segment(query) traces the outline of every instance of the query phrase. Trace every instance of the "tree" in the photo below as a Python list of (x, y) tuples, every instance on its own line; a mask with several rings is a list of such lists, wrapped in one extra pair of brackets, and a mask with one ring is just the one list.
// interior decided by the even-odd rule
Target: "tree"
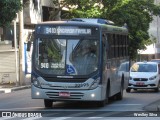
[[(126, 23), (128, 27), (129, 32), (130, 46), (130, 56), (133, 60), (136, 56), (138, 48), (139, 49), (145, 49), (145, 45), (151, 44), (152, 40), (150, 39), (148, 31), (149, 29), (149, 25), (153, 19), (153, 15), (158, 15), (160, 10), (160, 6), (158, 6), (154, 5), (154, 0), (104, 0), (64, 0), (59, 3), (59, 6), (61, 6), (59, 10), (62, 10), (62, 7), (67, 7), (69, 11), (64, 14), (63, 13), (61, 17), (64, 19), (77, 18), (81, 17), (82, 18), (102, 18), (107, 19), (113, 21), (116, 25), (123, 26), (125, 22)], [(52, 0), (55, 2), (58, 0)]]
[[(102, 13), (101, 14), (100, 8), (98, 4), (99, 0), (52, 0), (53, 4), (53, 8), (51, 12), (50, 13), (50, 20), (56, 20), (57, 17), (60, 11), (62, 11), (63, 8), (67, 8), (68, 10), (68, 11), (64, 13), (66, 14), (62, 14), (61, 18), (66, 19), (68, 19), (76, 17), (88, 17), (86, 18), (93, 17), (100, 17)], [(97, 5), (94, 4), (97, 3)]]
[(20, 1), (21, 0), (0, 0), (0, 27), (2, 27), (9, 26), (12, 21), (16, 16), (16, 13), (22, 9), (22, 5)]
[(154, 42), (154, 40), (151, 40), (148, 32), (150, 23), (153, 19), (153, 15), (158, 15), (160, 8), (159, 6), (154, 5), (154, 0), (122, 0), (124, 1), (116, 5), (116, 7), (109, 12), (105, 13), (108, 17), (108, 19), (112, 19), (115, 23), (119, 25), (124, 25), (122, 24), (127, 23), (129, 32), (130, 46), (130, 55), (133, 60), (136, 56), (138, 48), (139, 49), (143, 49), (147, 48), (145, 46), (150, 44)]

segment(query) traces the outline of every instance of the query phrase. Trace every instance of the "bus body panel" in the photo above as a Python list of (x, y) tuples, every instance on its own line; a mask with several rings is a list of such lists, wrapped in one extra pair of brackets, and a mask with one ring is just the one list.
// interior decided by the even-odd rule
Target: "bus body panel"
[[(91, 90), (64, 90), (66, 89), (62, 90), (58, 90), (46, 89), (42, 89), (38, 88), (33, 85), (31, 87), (32, 91), (31, 94), (33, 99), (50, 99), (54, 101), (70, 101), (68, 100), (77, 101), (101, 101), (103, 99), (101, 94), (102, 92), (101, 93), (102, 89), (101, 86), (99, 86), (95, 89)], [(65, 92), (69, 93), (69, 96), (59, 96), (60, 93), (64, 93), (62, 92), (67, 93)]]

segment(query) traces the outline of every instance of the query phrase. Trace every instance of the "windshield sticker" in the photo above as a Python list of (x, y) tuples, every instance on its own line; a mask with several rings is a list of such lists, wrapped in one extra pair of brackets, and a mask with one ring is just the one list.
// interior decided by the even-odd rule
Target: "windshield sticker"
[(65, 68), (65, 64), (63, 63), (51, 63), (51, 68)]
[(75, 68), (71, 65), (67, 65), (67, 73), (70, 74), (75, 74), (76, 73)]
[(59, 68), (63, 68), (64, 69), (65, 68), (65, 64), (63, 63), (41, 63), (40, 66), (41, 64), (41, 68), (49, 69), (50, 68), (55, 69)]

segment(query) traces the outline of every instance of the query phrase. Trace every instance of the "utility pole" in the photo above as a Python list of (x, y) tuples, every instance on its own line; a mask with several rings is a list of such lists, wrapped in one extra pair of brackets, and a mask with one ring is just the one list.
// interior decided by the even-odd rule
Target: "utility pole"
[[(19, 11), (19, 59), (20, 57), (19, 62), (19, 74), (20, 72), (19, 76), (20, 80), (20, 85), (24, 85), (25, 75), (25, 61), (24, 57), (25, 59), (24, 54), (24, 44), (23, 33), (24, 27), (23, 12), (23, 7), (21, 11)], [(23, 4), (23, 0), (21, 0), (22, 5)]]
[(14, 40), (15, 54), (15, 60), (16, 66), (15, 64), (16, 74), (16, 86), (20, 85), (19, 84), (19, 79), (18, 66), (18, 55), (17, 52), (18, 54), (17, 45), (17, 35), (16, 28), (17, 30), (16, 26), (17, 24), (16, 23), (18, 22), (16, 22), (18, 18), (18, 13), (14, 21)]

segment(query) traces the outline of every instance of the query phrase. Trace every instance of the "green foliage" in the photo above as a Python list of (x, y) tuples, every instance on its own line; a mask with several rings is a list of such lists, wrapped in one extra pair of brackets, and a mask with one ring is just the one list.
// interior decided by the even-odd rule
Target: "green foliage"
[(138, 48), (139, 49), (145, 49), (145, 46), (150, 44), (154, 41), (155, 43), (155, 40), (151, 40), (148, 32), (149, 28), (149, 25), (153, 19), (153, 15), (158, 15), (160, 11), (160, 6), (154, 4), (154, 0), (65, 0), (61, 2), (61, 4), (69, 9), (69, 11), (64, 14), (63, 13), (62, 19), (79, 18), (104, 18), (115, 22), (118, 26), (123, 26), (126, 22), (128, 27), (129, 32), (130, 46), (130, 56), (133, 60), (136, 56)]
[(16, 16), (16, 14), (20, 9), (21, 11), (22, 6), (20, 0), (0, 0), (0, 27), (9, 26), (12, 21)]
[(158, 15), (160, 8), (159, 6), (154, 5), (154, 0), (124, 0), (121, 4), (113, 9), (112, 10), (109, 14), (111, 14), (106, 18), (113, 20), (116, 24), (121, 25), (125, 23), (127, 23), (129, 31), (130, 39), (130, 55), (133, 60), (136, 56), (138, 48), (139, 49), (143, 49), (147, 48), (145, 46), (150, 44), (156, 41), (153, 41), (151, 40), (148, 32), (149, 28), (149, 25), (153, 19), (153, 15)]

